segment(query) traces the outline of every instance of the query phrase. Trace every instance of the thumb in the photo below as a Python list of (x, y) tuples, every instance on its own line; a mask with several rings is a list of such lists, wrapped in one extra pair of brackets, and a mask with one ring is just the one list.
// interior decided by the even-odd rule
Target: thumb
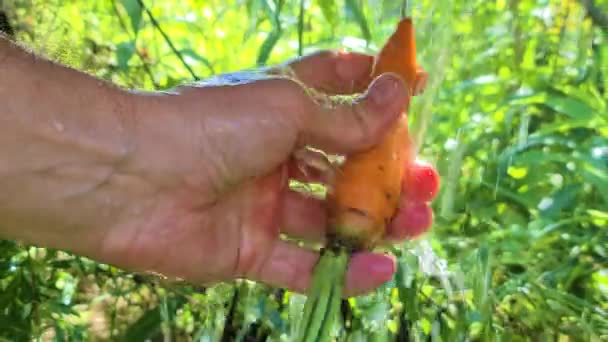
[(324, 95), (313, 96), (312, 101), (307, 101), (299, 112), (306, 117), (302, 121), (303, 125), (300, 132), (300, 143), (322, 149), (329, 153), (349, 153), (368, 148), (378, 143), (406, 107), (410, 97), (402, 80), (395, 74), (388, 73), (380, 76), (374, 80), (365, 93), (350, 100), (344, 100), (344, 97), (332, 97)]

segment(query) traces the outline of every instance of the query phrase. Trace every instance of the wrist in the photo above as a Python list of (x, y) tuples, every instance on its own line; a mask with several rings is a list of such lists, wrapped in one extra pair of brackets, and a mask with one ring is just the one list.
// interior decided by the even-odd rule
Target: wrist
[(200, 135), (196, 118), (192, 118), (193, 109), (184, 107), (188, 105), (182, 95), (160, 92), (135, 92), (130, 95), (129, 101), (132, 111), (133, 128), (130, 143), (130, 156), (128, 162), (123, 165), (125, 172), (139, 175), (159, 187), (167, 187), (181, 181), (180, 177), (186, 172), (185, 168), (192, 167), (194, 159), (200, 154), (196, 140)]
[[(12, 115), (13, 111), (0, 113), (3, 123), (0, 129), (0, 204), (0, 235), (4, 238), (14, 239), (37, 245), (84, 252), (91, 250), (103, 235), (103, 230), (112, 224), (112, 220), (119, 214), (119, 208), (107, 204), (119, 200), (123, 180), (118, 177), (120, 165), (131, 156), (132, 133), (133, 127), (131, 96), (120, 90), (102, 86), (91, 92), (90, 87), (55, 98), (53, 104), (43, 100), (35, 104), (26, 98), (11, 97), (8, 108), (20, 115)], [(88, 103), (79, 101), (88, 97)]]

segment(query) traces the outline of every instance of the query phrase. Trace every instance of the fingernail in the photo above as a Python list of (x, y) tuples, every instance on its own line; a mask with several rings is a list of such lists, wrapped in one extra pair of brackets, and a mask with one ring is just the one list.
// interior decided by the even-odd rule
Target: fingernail
[(390, 257), (377, 258), (379, 259), (371, 266), (371, 271), (377, 275), (381, 275), (389, 278), (395, 273), (396, 267), (394, 259)]
[(379, 106), (385, 106), (391, 103), (394, 97), (398, 96), (399, 86), (399, 80), (395, 76), (391, 75), (383, 75), (378, 79), (374, 82), (370, 90), (370, 95), (373, 102)]

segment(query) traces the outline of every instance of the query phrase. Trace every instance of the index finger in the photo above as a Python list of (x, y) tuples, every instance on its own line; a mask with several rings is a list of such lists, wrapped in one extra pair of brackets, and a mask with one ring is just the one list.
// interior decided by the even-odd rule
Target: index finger
[[(392, 244), (399, 241), (419, 236), (430, 228), (433, 221), (433, 213), (429, 203), (436, 197), (439, 187), (439, 175), (433, 166), (421, 160), (417, 159), (408, 167), (410, 176), (403, 179), (403, 196), (400, 202), (400, 209), (387, 228), (384, 244)], [(292, 238), (301, 239), (316, 242), (325, 242), (327, 231), (327, 202), (323, 199), (305, 195), (293, 190), (288, 190), (284, 196), (283, 208), (280, 213), (281, 231)], [(298, 180), (305, 182), (310, 181), (302, 177)], [(326, 178), (333, 178), (333, 176), (326, 176)], [(320, 176), (314, 175), (320, 179)]]
[(319, 52), (292, 60), (279, 67), (270, 69), (270, 73), (275, 74), (290, 74), (307, 86), (317, 91), (331, 95), (340, 95), (351, 94), (365, 91), (372, 79), (371, 76), (374, 60), (374, 56), (360, 53), (329, 50), (325, 50)]

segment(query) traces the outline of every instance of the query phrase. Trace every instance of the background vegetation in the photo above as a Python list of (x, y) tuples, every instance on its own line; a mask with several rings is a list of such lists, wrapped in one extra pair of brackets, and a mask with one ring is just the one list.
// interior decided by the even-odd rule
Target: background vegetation
[[(411, 117), (422, 157), (436, 164), (443, 180), (439, 198), (433, 203), (437, 219), (432, 232), (422, 239), (396, 247), (400, 268), (397, 276), (374, 294), (343, 302), (343, 322), (333, 331), (339, 340), (466, 341), (599, 341), (608, 339), (608, 38), (608, 0), (541, 0), (451, 1), (413, 0), (413, 12), (418, 28), (419, 59), (432, 78), (426, 94), (415, 101)], [(121, 0), (5, 0), (0, 2), (0, 27), (31, 48), (64, 63), (128, 87), (160, 89), (218, 73), (272, 64), (320, 49), (340, 47), (374, 53), (393, 29), (399, 17), (400, 0), (218, 0), (195, 1)], [(303, 296), (247, 282), (201, 288), (187, 284), (168, 284), (159, 279), (133, 274), (66, 253), (0, 240), (0, 340), (110, 340), (217, 341), (288, 340), (303, 306)]]

